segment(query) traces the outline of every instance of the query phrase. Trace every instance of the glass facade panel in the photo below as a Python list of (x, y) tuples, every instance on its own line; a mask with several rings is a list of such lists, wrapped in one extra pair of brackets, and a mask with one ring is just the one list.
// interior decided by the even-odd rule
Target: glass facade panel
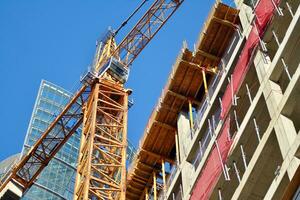
[[(51, 161), (41, 174), (38, 179), (30, 189), (25, 194), (22, 198), (24, 200), (34, 200), (38, 199), (47, 200), (73, 199), (74, 182), (76, 173), (76, 164), (80, 142), (80, 134), (81, 130), (79, 129), (67, 142)], [(54, 118), (59, 114), (70, 99), (72, 94), (65, 90), (47, 81), (42, 80), (35, 104), (22, 151), (23, 156), (35, 142), (39, 139), (41, 135), (47, 128)]]

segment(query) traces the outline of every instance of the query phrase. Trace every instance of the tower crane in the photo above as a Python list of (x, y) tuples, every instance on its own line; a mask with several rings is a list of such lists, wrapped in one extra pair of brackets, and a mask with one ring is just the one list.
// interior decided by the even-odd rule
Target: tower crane
[[(91, 69), (81, 78), (82, 86), (77, 92), (59, 115), (55, 119), (27, 153), (13, 168), (7, 178), (0, 184), (0, 193), (9, 182), (16, 184), (25, 192), (29, 189), (42, 171), (75, 131), (82, 125), (82, 131), (74, 193), (74, 200), (80, 200), (97, 199), (101, 200), (112, 199), (119, 199), (124, 200), (126, 196), (126, 156), (127, 134), (128, 97), (132, 91), (123, 87), (128, 78), (130, 66), (135, 59), (183, 2), (185, 0), (155, 0), (150, 7), (123, 40), (117, 46), (115, 37), (120, 28), (116, 31), (108, 31), (101, 40), (97, 41), (95, 57)], [(144, 0), (135, 12), (148, 0)], [(128, 22), (126, 20), (121, 27)]]

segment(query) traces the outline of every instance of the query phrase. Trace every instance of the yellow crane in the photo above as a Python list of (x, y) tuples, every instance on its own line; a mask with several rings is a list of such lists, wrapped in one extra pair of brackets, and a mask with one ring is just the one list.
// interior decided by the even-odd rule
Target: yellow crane
[[(77, 200), (97, 199), (101, 200), (108, 199), (119, 199), (124, 200), (126, 197), (126, 163), (127, 129), (128, 100), (131, 90), (124, 88), (124, 83), (127, 81), (131, 64), (143, 49), (151, 40), (182, 3), (185, 0), (155, 0), (150, 7), (119, 45), (116, 44), (115, 37), (121, 27), (123, 27), (132, 16), (127, 19), (117, 31), (108, 31), (104, 37), (97, 43), (96, 52), (92, 68), (81, 78), (82, 86), (63, 110), (55, 119), (29, 151), (12, 170), (7, 179), (0, 183), (0, 193), (10, 181), (21, 187), (23, 191), (28, 190), (41, 172), (46, 167), (49, 162), (77, 129), (78, 127), (82, 126), (82, 132), (75, 186), (74, 199)], [(133, 13), (134, 15), (143, 4), (149, 0), (144, 0), (139, 7)]]

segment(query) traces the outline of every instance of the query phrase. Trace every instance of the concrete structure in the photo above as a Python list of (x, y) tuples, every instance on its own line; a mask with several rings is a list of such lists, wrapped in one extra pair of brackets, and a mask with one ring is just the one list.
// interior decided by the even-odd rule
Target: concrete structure
[[(0, 162), (0, 180), (4, 180), (9, 174), (10, 171), (14, 164), (15, 164), (19, 161), (20, 155), (21, 154), (15, 154)], [(22, 192), (17, 186), (11, 183), (10, 183), (4, 190), (0, 192), (0, 199), (2, 200), (9, 199), (11, 200), (20, 199)]]
[[(281, 199), (283, 194), (288, 191), (288, 185), (299, 170), (300, 134), (300, 114), (300, 89), (299, 49), (300, 25), (299, 16), (300, 12), (299, 1), (281, 1), (280, 8), (282, 15), (277, 11), (262, 40), (265, 42), (266, 50), (260, 47), (253, 56), (250, 68), (243, 82), (237, 95), (238, 99), (233, 111), (237, 114), (234, 120), (236, 124), (235, 140), (226, 164), (229, 169), (230, 180), (225, 180), (224, 176), (220, 177), (212, 192), (210, 199)], [(220, 80), (210, 98), (210, 105), (202, 112), (198, 127), (192, 140), (192, 145), (179, 167), (177, 178), (173, 179), (173, 187), (169, 188), (167, 198), (172, 200), (172, 195), (178, 191), (174, 186), (181, 185), (182, 199), (189, 199), (198, 176), (205, 163), (210, 150), (214, 142), (210, 141), (207, 148), (202, 149), (203, 156), (199, 156), (199, 142), (206, 128), (205, 123), (210, 119), (217, 118), (214, 110), (220, 106), (217, 97), (221, 97), (228, 78), (230, 78), (235, 59), (239, 56), (238, 52), (244, 37), (248, 36), (252, 20), (254, 16), (251, 8), (246, 5), (241, 1), (236, 1), (237, 5), (240, 10), (240, 17), (243, 30), (243, 34), (226, 67), (226, 72)], [(215, 134), (218, 135), (221, 129), (222, 123), (217, 121)], [(185, 122), (187, 127), (189, 122), (178, 121), (178, 128), (183, 127)], [(180, 145), (187, 142), (181, 140)], [(181, 115), (180, 119), (185, 115)]]
[(222, 200), (235, 199), (300, 199), (300, 105), (300, 58), (298, 50), (300, 46), (300, 0), (236, 0), (237, 9), (218, 2), (214, 5), (194, 50), (189, 50), (185, 43), (174, 65), (168, 81), (148, 122), (136, 156), (128, 172), (126, 188), (126, 199), (156, 199), (176, 200), (217, 199)]
[[(209, 80), (208, 92), (206, 97), (196, 100), (201, 101), (201, 105), (191, 104), (192, 109), (183, 108), (177, 114), (177, 123), (174, 142), (176, 147), (176, 156), (169, 154), (163, 154), (154, 149), (147, 155), (156, 159), (155, 164), (142, 168), (149, 161), (138, 159), (133, 166), (129, 174), (131, 186), (129, 190), (133, 192), (144, 191), (139, 198), (166, 199), (170, 200), (185, 199), (242, 199), (300, 199), (300, 104), (300, 52), (300, 11), (299, 0), (285, 0), (279, 1), (279, 6), (274, 7), (273, 16), (260, 36), (258, 47), (253, 50), (248, 64), (249, 68), (243, 78), (236, 93), (232, 93), (232, 104), (229, 108), (228, 113), (230, 120), (228, 131), (228, 137), (233, 140), (224, 162), (216, 159), (221, 169), (206, 192), (207, 197), (196, 197), (200, 187), (205, 187), (206, 183), (201, 181), (206, 172), (205, 168), (210, 160), (214, 147), (220, 148), (216, 139), (220, 137), (225, 127), (225, 119), (220, 115), (224, 110), (224, 95), (227, 89), (232, 87), (231, 82), (236, 65), (251, 31), (256, 17), (252, 8), (264, 0), (252, 1), (235, 0), (239, 13), (240, 25), (231, 38), (231, 42), (227, 45), (227, 49), (222, 55), (218, 73)], [(151, 151), (146, 146), (151, 134), (148, 124), (139, 152), (141, 158), (143, 151)], [(151, 174), (151, 169), (154, 173), (146, 181), (145, 187), (139, 186), (144, 180), (140, 178), (141, 174)], [(206, 28), (213, 20), (211, 14), (202, 32), (209, 35)], [(178, 70), (174, 67), (169, 80), (176, 81), (174, 75)], [(138, 199), (133, 194), (127, 199)], [(184, 56), (179, 56), (179, 60), (185, 60)], [(182, 93), (182, 99), (189, 96)], [(164, 102), (163, 94), (159, 102)], [(167, 163), (175, 163), (166, 168)], [(191, 77), (185, 76), (186, 81)], [(171, 158), (171, 162), (165, 160)], [(206, 177), (208, 181), (210, 177)]]

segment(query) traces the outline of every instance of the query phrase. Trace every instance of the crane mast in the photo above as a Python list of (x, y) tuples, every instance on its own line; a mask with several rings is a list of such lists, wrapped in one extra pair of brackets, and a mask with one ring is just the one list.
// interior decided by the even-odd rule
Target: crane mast
[(75, 185), (74, 200), (101, 199), (119, 199), (124, 200), (126, 197), (126, 158), (127, 134), (128, 97), (132, 91), (124, 88), (124, 84), (127, 80), (129, 75), (129, 68), (134, 60), (183, 2), (185, 0), (155, 0), (154, 2), (134, 27), (121, 42), (119, 45), (116, 44), (114, 32), (108, 32), (104, 39), (97, 43), (96, 53), (92, 67), (81, 79), (83, 85), (73, 97), (63, 110), (56, 118), (24, 157), (13, 168), (8, 177), (0, 182), (0, 193), (10, 181), (20, 186), (24, 192), (28, 190), (41, 172), (60, 149), (75, 131), (78, 127), (82, 126), (82, 132)]

